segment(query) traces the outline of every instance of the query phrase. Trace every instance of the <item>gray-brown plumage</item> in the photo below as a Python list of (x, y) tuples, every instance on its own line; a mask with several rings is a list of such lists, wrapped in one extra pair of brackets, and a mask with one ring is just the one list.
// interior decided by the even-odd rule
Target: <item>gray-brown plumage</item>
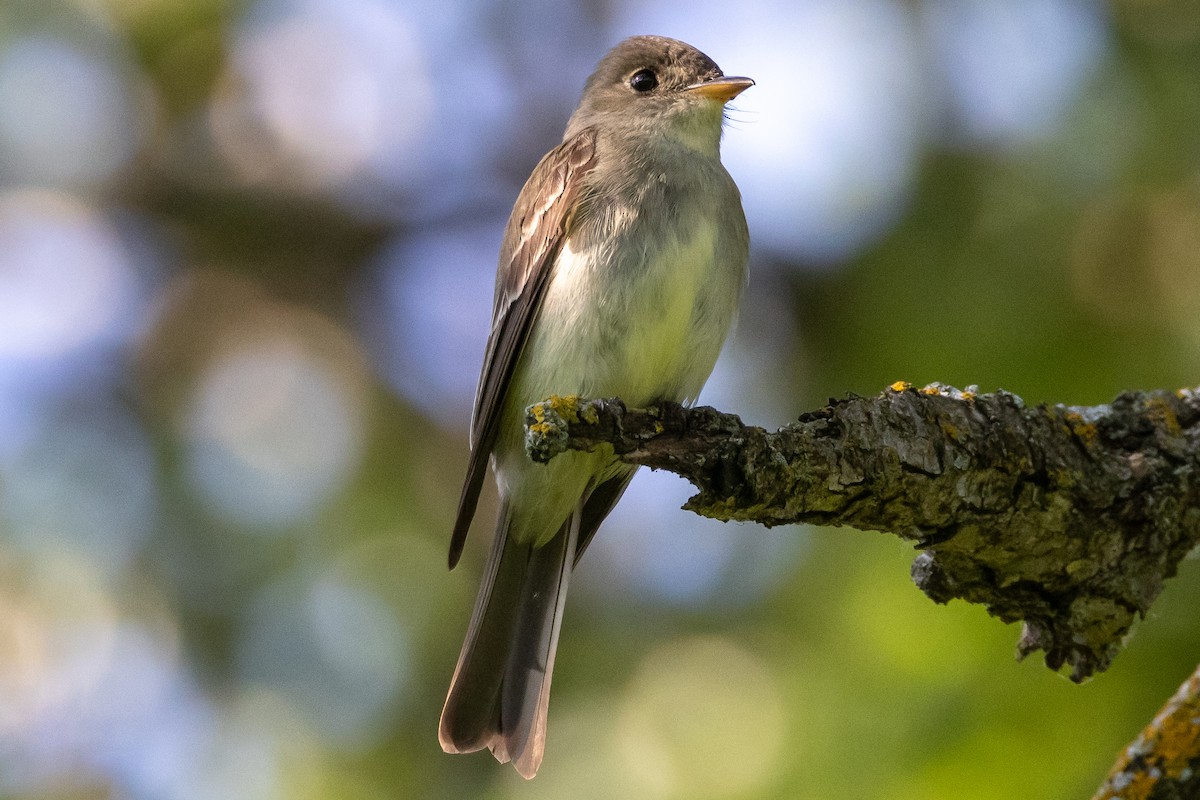
[(634, 473), (607, 451), (563, 454), (547, 465), (534, 464), (523, 453), (523, 409), (552, 394), (614, 395), (639, 405), (662, 400), (693, 401), (711, 370), (734, 316), (746, 273), (748, 234), (738, 191), (718, 159), (724, 104), (754, 82), (725, 76), (709, 57), (679, 40), (649, 36), (627, 39), (607, 54), (590, 77), (560, 145), (541, 160), (518, 197), (501, 246), (492, 324), (472, 420), (471, 454), (450, 549), (451, 568), (460, 557), (489, 462), (496, 476), (501, 505), (493, 545), (440, 722), (439, 738), (446, 752), (468, 752), (488, 747), (501, 762), (511, 761), (527, 779), (535, 774), (543, 757), (548, 699), (558, 634), (570, 571)]

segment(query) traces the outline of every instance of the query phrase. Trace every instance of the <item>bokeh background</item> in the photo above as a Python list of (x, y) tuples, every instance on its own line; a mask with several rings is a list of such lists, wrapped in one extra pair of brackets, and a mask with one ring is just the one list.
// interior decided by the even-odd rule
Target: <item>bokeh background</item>
[(689, 488), (671, 475), (641, 474), (578, 570), (560, 649), (545, 766), (532, 784), (488, 758), (443, 756), (434, 732), (490, 533), (480, 526), (458, 571), (444, 570), (448, 534), (466, 456), (466, 427), (486, 334), (499, 232), (524, 177), (558, 138), (592, 64), (623, 35), (654, 32), (685, 38), (758, 85), (737, 100), (725, 135), (725, 161), (742, 188), (754, 242), (752, 283), (738, 330), (702, 400), (772, 427), (845, 392), (874, 393), (897, 379), (1011, 389), (1031, 402), (1102, 403), (1123, 389), (1194, 386), (1200, 374), (1200, 5), (1193, 0), (811, 0), (550, 2), (546, 0), (5, 0), (0, 6), (0, 797), (178, 800), (369, 798), (1087, 798), (1121, 749), (1200, 660), (1200, 568), (1189, 562), (1109, 672), (1077, 687), (1034, 660), (1013, 662), (1016, 631), (963, 604), (935, 608), (907, 579), (912, 550), (890, 537), (855, 531), (720, 525), (677, 510)]

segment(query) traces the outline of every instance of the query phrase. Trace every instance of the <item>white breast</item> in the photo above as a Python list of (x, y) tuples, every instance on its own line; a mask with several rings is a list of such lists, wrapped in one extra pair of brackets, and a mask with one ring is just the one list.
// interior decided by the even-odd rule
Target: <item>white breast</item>
[(567, 245), (560, 256), (522, 362), (519, 392), (523, 403), (539, 400), (550, 394), (580, 394), (592, 397), (620, 396), (631, 405), (644, 405), (660, 399), (694, 400), (711, 370), (733, 317), (738, 294), (736, 283), (718, 272), (723, 266), (715, 263), (716, 233), (711, 224), (693, 224), (686, 237), (673, 237), (646, 259), (622, 262), (615, 260), (608, 244), (577, 252)]

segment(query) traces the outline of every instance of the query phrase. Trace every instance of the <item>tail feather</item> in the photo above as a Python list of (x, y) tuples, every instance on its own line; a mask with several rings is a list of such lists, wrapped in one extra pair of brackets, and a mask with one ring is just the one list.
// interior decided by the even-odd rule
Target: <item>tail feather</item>
[(523, 776), (531, 779), (540, 765), (544, 748), (549, 697), (556, 651), (579, 531), (579, 514), (572, 514), (553, 542), (534, 551), (521, 600), (516, 637), (506, 666), (500, 706), (501, 729), (506, 753)]
[[(449, 753), (473, 752), (488, 746), (495, 721), (494, 706), (499, 695), (503, 676), (502, 666), (516, 619), (511, 613), (505, 614), (502, 606), (509, 605), (522, 583), (526, 556), (519, 545), (509, 542), (507, 534), (507, 507), (501, 507), (499, 523), (481, 581), (463, 645), (455, 669), (439, 725), (439, 740), (443, 750)], [(491, 604), (493, 594), (507, 602)]]
[(468, 752), (489, 747), (500, 762), (512, 761), (520, 774), (530, 779), (540, 767), (545, 739), (547, 710), (556, 648), (575, 550), (578, 542), (580, 513), (573, 513), (553, 539), (539, 548), (509, 537), (507, 509), (502, 510), (496, 536), (443, 712), (438, 736), (446, 752)]

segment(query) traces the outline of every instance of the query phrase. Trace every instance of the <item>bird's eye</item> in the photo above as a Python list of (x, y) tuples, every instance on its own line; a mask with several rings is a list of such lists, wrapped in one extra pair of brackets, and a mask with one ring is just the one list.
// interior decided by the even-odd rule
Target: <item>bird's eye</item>
[(658, 86), (658, 78), (652, 69), (642, 69), (633, 74), (629, 81), (630, 87), (636, 91), (642, 93), (651, 91)]

